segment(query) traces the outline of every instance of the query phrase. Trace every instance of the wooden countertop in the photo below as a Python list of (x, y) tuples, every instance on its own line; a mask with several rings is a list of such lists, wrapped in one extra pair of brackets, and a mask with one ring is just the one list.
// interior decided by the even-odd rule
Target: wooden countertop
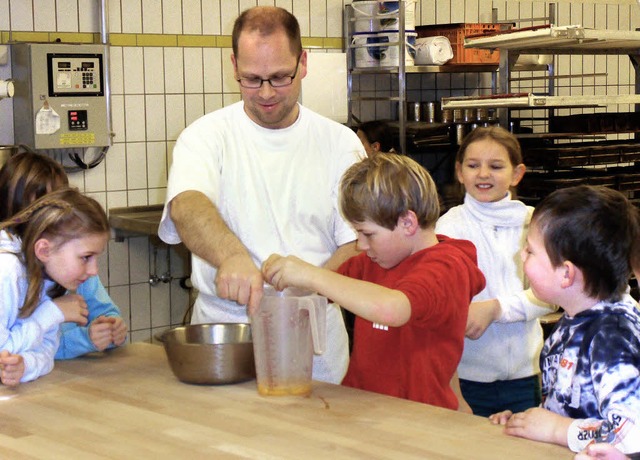
[(341, 459), (382, 458), (405, 459), (570, 459), (574, 456), (565, 448), (507, 436), (483, 418), (340, 386), (316, 382), (311, 397), (264, 397), (257, 394), (255, 381), (223, 386), (198, 386), (181, 383), (172, 374), (161, 346), (136, 342), (116, 351), (56, 363), (55, 369), (48, 375), (14, 389), (0, 386), (0, 458), (28, 459), (147, 459), (317, 459), (324, 458)]

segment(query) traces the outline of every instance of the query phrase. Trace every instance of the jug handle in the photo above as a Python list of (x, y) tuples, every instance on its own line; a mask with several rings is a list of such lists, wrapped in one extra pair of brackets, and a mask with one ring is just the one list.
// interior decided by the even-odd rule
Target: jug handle
[(314, 353), (317, 355), (323, 354), (324, 350), (321, 346), (317, 321), (315, 306), (314, 302), (309, 299), (301, 299), (304, 303), (299, 307), (308, 311), (309, 315), (311, 330)]

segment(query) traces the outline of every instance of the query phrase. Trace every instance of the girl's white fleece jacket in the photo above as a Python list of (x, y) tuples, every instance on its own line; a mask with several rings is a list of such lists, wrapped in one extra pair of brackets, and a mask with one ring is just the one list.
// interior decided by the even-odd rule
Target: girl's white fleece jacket
[(53, 285), (53, 281), (45, 281), (41, 296), (40, 303), (32, 315), (26, 318), (18, 318), (19, 311), (23, 304), (27, 293), (28, 282), (25, 263), (23, 261), (20, 239), (3, 230), (0, 234), (0, 299), (2, 303), (0, 310), (0, 350), (6, 350), (14, 354), (19, 354), (24, 358), (25, 370), (21, 382), (33, 380), (50, 372), (53, 368), (55, 355), (59, 342), (58, 332), (60, 324), (64, 321), (63, 313), (46, 294), (47, 289)]
[(509, 380), (529, 377), (539, 373), (539, 357), (543, 342), (543, 336), (538, 317), (556, 310), (535, 298), (528, 287), (523, 271), (520, 253), (524, 243), (533, 208), (517, 200), (512, 200), (510, 194), (500, 201), (488, 203), (480, 202), (467, 194), (463, 204), (450, 209), (437, 221), (436, 232), (455, 238), (470, 240), (477, 248), (478, 265), (486, 279), (486, 288), (474, 297), (473, 301), (498, 299), (502, 310), (502, 317), (496, 322), (492, 323), (478, 340), (465, 339), (463, 355), (458, 370), (460, 379), (486, 383), (501, 380)]

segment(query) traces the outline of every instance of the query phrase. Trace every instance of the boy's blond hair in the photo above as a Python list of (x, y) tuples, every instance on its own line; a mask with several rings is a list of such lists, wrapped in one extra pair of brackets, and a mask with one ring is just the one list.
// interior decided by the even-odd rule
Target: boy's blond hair
[(369, 220), (385, 228), (392, 230), (396, 227), (399, 218), (409, 211), (414, 211), (421, 229), (433, 228), (440, 214), (439, 201), (436, 185), (426, 169), (408, 156), (393, 154), (381, 154), (363, 160), (351, 166), (343, 175), (340, 187), (340, 208), (345, 219), (352, 223), (360, 223)]

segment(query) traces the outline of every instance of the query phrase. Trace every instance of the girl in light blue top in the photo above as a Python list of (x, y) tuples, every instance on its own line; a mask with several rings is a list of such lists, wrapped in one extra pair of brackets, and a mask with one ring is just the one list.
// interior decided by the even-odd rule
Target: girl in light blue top
[(86, 302), (88, 313), (88, 324), (83, 326), (73, 322), (66, 322), (61, 325), (60, 344), (54, 359), (71, 359), (92, 352), (100, 351), (124, 345), (127, 337), (127, 327), (118, 308), (109, 296), (106, 290), (100, 281), (99, 276), (92, 276), (79, 286), (75, 293)]

